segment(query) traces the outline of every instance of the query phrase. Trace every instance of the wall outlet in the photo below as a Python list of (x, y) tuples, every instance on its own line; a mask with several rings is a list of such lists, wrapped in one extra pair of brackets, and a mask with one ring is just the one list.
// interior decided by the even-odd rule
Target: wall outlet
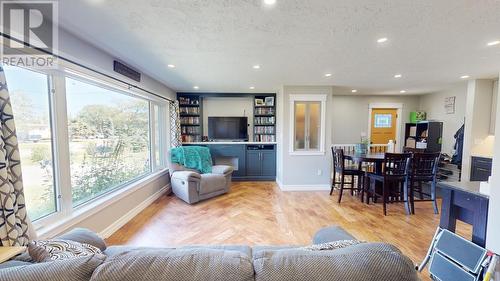
[(322, 170), (320, 169), (317, 170), (317, 175), (320, 176), (322, 175)]

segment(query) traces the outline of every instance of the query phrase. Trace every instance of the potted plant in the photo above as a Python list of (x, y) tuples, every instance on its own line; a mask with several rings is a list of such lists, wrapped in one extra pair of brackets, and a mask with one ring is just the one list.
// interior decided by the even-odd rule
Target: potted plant
[(370, 143), (370, 142), (367, 136), (362, 134), (361, 137), (360, 143), (356, 144), (355, 148), (355, 152), (361, 154), (366, 154), (368, 151), (368, 147)]

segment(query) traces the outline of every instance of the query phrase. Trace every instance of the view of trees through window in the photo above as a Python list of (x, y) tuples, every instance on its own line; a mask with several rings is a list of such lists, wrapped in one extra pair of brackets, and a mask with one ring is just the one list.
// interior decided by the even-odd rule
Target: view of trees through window
[(66, 93), (68, 113), (68, 118), (71, 180), (73, 204), (78, 205), (109, 191), (116, 187), (151, 171), (150, 154), (149, 111), (149, 102), (145, 100), (66, 77)]
[(52, 153), (52, 138), (51, 134), (48, 83), (48, 78), (46, 75), (16, 67), (6, 67), (4, 68), (14, 114), (20, 153), (25, 197), (28, 214), (32, 220), (37, 219), (55, 212), (56, 211), (55, 188), (54, 183)]

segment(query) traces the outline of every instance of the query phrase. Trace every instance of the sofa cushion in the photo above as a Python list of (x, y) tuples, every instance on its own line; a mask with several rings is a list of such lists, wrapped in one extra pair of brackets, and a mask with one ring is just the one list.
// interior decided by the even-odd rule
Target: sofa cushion
[(22, 265), (1, 269), (0, 270), (0, 281), (20, 281), (18, 280), (28, 281), (89, 281), (95, 269), (103, 262), (106, 257), (103, 255), (95, 255), (67, 260), (61, 260), (42, 263), (37, 263), (26, 265)]
[(164, 253), (168, 251), (175, 250), (175, 248), (167, 248), (149, 247), (127, 246), (109, 246), (103, 253), (107, 256), (109, 257), (117, 255), (134, 253), (138, 255), (148, 255), (146, 254), (156, 253), (156, 251), (161, 251), (161, 253)]
[(342, 240), (355, 240), (355, 237), (353, 236), (342, 228), (338, 226), (330, 226), (321, 229), (317, 232), (316, 233), (313, 238), (313, 244), (320, 244), (337, 241)]
[(201, 248), (191, 249), (166, 249), (144, 250), (136, 251), (132, 250), (111, 256), (100, 266), (95, 271), (91, 280), (96, 281), (103, 281), (126, 280), (134, 281), (147, 280), (174, 280), (178, 281), (189, 280), (207, 280), (248, 281), (253, 280), (253, 271), (251, 259), (245, 254), (235, 251)]
[(44, 262), (52, 260), (61, 260), (72, 259), (76, 257), (90, 256), (96, 254), (102, 254), (100, 249), (91, 245), (85, 243), (81, 243), (69, 240), (57, 239), (52, 239), (50, 240), (43, 240), (33, 241), (29, 244), (28, 249), (30, 255), (35, 262)]
[(340, 249), (334, 250), (314, 251), (299, 249), (267, 250), (258, 251), (254, 250), (255, 281), (285, 281), (304, 280), (313, 281), (317, 280), (362, 281), (419, 281), (416, 271), (412, 262), (393, 246), (385, 243), (363, 243)]
[(226, 186), (226, 179), (223, 175), (217, 174), (202, 174), (201, 176), (201, 180), (199, 193), (200, 195), (214, 192), (219, 191), (225, 188)]
[(94, 232), (90, 230), (83, 228), (76, 228), (56, 238), (60, 239), (69, 240), (77, 242), (82, 243), (88, 244), (98, 248), (102, 251), (106, 250), (107, 247), (105, 241)]
[(248, 246), (244, 245), (186, 245), (188, 246), (183, 246), (178, 249), (212, 249), (219, 250), (236, 251), (241, 253), (245, 255), (250, 259), (252, 259), (252, 250), (253, 249)]

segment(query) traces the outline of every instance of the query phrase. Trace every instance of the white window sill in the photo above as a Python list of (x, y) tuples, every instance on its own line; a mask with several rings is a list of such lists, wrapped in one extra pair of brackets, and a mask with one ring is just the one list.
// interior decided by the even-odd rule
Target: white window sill
[(325, 152), (323, 151), (291, 151), (290, 150), (289, 155), (296, 156), (320, 156), (325, 155)]
[(131, 183), (127, 186), (121, 188), (104, 195), (74, 208), (71, 214), (65, 216), (61, 213), (56, 213), (33, 223), (35, 229), (39, 238), (50, 238), (61, 233), (68, 228), (97, 213), (116, 202), (138, 190), (148, 184), (164, 176), (168, 175), (168, 170), (167, 168), (154, 172), (138, 180)]

